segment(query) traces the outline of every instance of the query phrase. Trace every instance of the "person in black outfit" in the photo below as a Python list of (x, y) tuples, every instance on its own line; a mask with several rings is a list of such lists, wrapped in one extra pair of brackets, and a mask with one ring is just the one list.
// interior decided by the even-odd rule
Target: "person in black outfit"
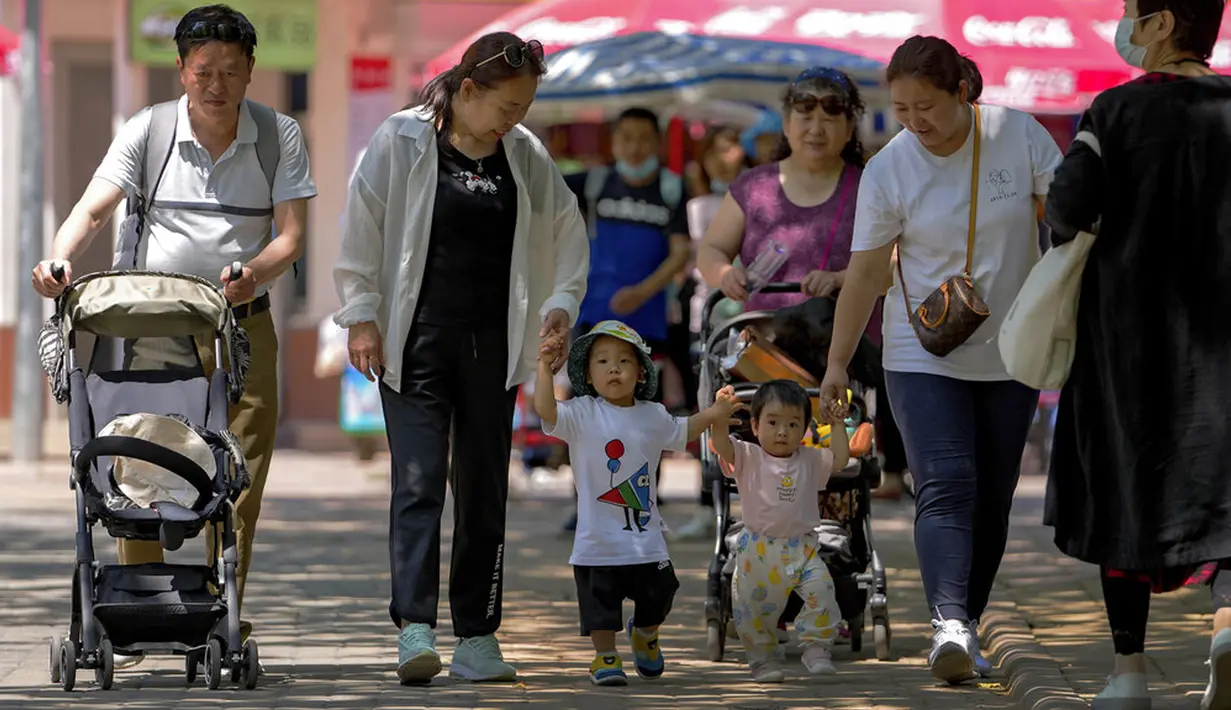
[(449, 671), (471, 681), (513, 681), (517, 672), (505, 662), (494, 635), (500, 624), (509, 461), (517, 386), (536, 374), (540, 339), (552, 333), (566, 335), (584, 296), (589, 252), (585, 226), (575, 199), (543, 145), (520, 124), (529, 108), (544, 70), (541, 44), (502, 32), (477, 39), (457, 65), (425, 86), (421, 105), (392, 115), (375, 134), (351, 182), (342, 252), (335, 272), (342, 308), (334, 319), (349, 330), (350, 361), (369, 378), (379, 378), (392, 462), (390, 548), (392, 585), (391, 618), (400, 627), (398, 677), (404, 683), (428, 683), (442, 668), (434, 643), (439, 591), (441, 519), (448, 485), (454, 496), (455, 523), (449, 585), (453, 630), (460, 640)]
[(1074, 143), (1057, 171), (1044, 209), (1054, 246), (1072, 242), (1081, 231), (1096, 235), (1081, 277), (1072, 367), (1060, 396), (1048, 480), (1045, 522), (1055, 528), (1055, 543), (1064, 554), (1101, 567), (1103, 592), (1115, 655), (1108, 686), (1093, 700), (1092, 708), (1149, 708), (1145, 638), (1152, 591), (1165, 592), (1201, 579), (1213, 585), (1214, 633), (1209, 654), (1210, 678), (1201, 709), (1231, 710), (1231, 480), (1226, 463), (1231, 459), (1231, 336), (1226, 315), (1231, 306), (1231, 210), (1231, 78), (1217, 75), (1209, 66), (1224, 11), (1223, 0), (1128, 0), (1116, 47), (1128, 64), (1146, 70), (1146, 75), (1100, 94), (1080, 122)]

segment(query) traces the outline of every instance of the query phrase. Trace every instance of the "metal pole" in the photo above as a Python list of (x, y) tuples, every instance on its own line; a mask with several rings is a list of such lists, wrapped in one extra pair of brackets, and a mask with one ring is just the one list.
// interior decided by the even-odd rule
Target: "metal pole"
[(13, 415), (13, 460), (19, 462), (32, 462), (41, 459), (45, 393), (36, 344), (44, 310), (43, 300), (29, 285), (29, 272), (44, 256), (44, 160), (42, 102), (43, 65), (40, 0), (25, 0), (25, 25), (21, 48), (22, 136), (22, 187), (20, 211), (20, 240), (17, 264), (18, 318), (14, 346)]

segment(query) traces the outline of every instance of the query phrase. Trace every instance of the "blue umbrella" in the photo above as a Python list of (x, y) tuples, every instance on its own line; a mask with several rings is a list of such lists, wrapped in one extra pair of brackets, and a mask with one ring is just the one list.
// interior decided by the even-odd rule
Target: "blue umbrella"
[(557, 122), (611, 118), (622, 109), (635, 105), (666, 110), (720, 99), (776, 106), (786, 84), (803, 69), (812, 66), (827, 66), (844, 71), (866, 92), (874, 94), (883, 86), (883, 65), (878, 61), (817, 45), (793, 44), (745, 38), (640, 32), (577, 45), (548, 56), (548, 70), (529, 117), (534, 122)]

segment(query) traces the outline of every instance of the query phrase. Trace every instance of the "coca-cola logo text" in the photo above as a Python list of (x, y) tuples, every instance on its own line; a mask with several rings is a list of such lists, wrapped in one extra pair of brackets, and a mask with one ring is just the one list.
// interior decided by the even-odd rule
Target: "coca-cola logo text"
[(898, 40), (903, 40), (917, 33), (927, 19), (925, 15), (901, 11), (857, 13), (831, 9), (813, 9), (799, 17), (795, 23), (795, 32), (803, 37), (844, 39), (853, 37)]
[(970, 16), (963, 24), (962, 31), (965, 40), (976, 46), (1034, 47), (1051, 48), (1073, 48), (1076, 43), (1068, 21), (1062, 18), (1037, 17), (1026, 17), (1016, 21), (992, 21), (980, 15)]

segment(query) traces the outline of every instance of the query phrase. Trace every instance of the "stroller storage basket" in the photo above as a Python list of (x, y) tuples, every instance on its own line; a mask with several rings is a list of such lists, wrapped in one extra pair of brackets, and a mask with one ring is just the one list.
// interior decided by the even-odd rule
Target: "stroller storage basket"
[(151, 563), (138, 565), (111, 565), (100, 568), (95, 585), (94, 615), (116, 648), (123, 648), (135, 643), (182, 645), (189, 648), (204, 646), (210, 631), (226, 612), (226, 607), (216, 598), (214, 590), (218, 586), (211, 568), (204, 566)]

